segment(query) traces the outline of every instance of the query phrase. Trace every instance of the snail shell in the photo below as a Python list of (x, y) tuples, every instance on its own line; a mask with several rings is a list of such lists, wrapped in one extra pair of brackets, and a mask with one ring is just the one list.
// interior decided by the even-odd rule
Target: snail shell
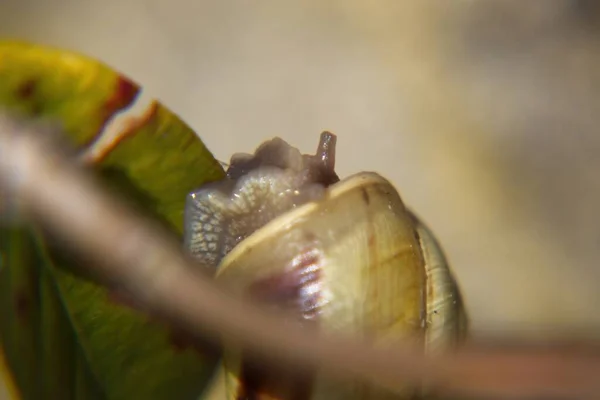
[[(457, 284), (433, 235), (405, 206), (392, 184), (376, 173), (362, 172), (340, 180), (334, 172), (335, 135), (323, 132), (316, 156), (302, 155), (278, 137), (264, 144), (252, 155), (234, 155), (225, 181), (214, 183), (190, 194), (186, 208), (185, 246), (201, 263), (216, 268), (216, 278), (241, 296), (248, 296), (289, 312), (292, 321), (315, 329), (367, 339), (379, 346), (402, 340), (418, 341), (426, 352), (449, 351), (462, 340), (467, 330), (467, 319)], [(318, 376), (299, 376), (290, 371), (265, 371), (248, 363), (235, 349), (227, 349), (224, 361), (228, 399), (402, 399), (419, 392), (421, 388), (406, 388), (405, 392), (392, 394), (360, 383), (333, 382)]]

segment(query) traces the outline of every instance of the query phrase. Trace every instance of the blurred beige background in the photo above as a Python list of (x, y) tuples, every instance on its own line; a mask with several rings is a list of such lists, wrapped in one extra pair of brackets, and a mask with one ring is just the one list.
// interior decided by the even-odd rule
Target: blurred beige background
[(314, 151), (320, 131), (328, 129), (339, 135), (338, 170), (341, 176), (363, 170), (376, 170), (394, 181), (406, 202), (436, 231), (460, 280), (476, 331), (520, 330), (536, 336), (564, 331), (584, 332), (600, 326), (599, 300), (600, 258), (600, 137), (596, 131), (600, 116), (600, 74), (598, 10), (593, 1), (532, 0), (527, 3), (513, 0), (398, 1), (322, 0), (285, 1), (201, 0), (100, 0), (0, 0), (0, 36), (24, 39), (83, 52), (125, 72), (181, 116), (199, 133), (218, 158), (226, 161), (234, 151), (250, 151), (264, 139), (278, 135), (308, 151)]

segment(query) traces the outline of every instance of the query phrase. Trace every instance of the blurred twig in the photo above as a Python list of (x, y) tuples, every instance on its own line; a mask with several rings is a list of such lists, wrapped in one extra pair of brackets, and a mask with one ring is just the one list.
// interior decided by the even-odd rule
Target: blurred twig
[(503, 396), (507, 398), (597, 398), (600, 394), (600, 357), (596, 351), (574, 351), (558, 350), (548, 346), (541, 348), (488, 348), (471, 344), (454, 354), (427, 358), (417, 349), (406, 345), (376, 350), (363, 343), (345, 338), (324, 336), (286, 323), (284, 318), (233, 297), (209, 279), (195, 272), (199, 268), (181, 252), (181, 245), (159, 227), (105, 192), (92, 178), (61, 154), (60, 148), (45, 136), (41, 138), (34, 125), (0, 114), (0, 204), (18, 203), (24, 216), (42, 225), (74, 249), (95, 260), (89, 267), (103, 282), (117, 284), (127, 290), (148, 309), (204, 337), (243, 347), (252, 355), (266, 362), (294, 364), (298, 368), (318, 368), (337, 377), (364, 379), (393, 390), (403, 389), (407, 382), (426, 382), (448, 394), (478, 396)]

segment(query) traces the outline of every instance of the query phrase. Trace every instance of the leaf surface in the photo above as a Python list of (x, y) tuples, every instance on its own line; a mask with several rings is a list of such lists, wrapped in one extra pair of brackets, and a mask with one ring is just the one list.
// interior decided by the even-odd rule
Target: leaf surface
[[(210, 348), (187, 341), (184, 335), (128, 306), (113, 293), (84, 277), (82, 262), (55, 245), (34, 226), (0, 229), (0, 337), (11, 380), (23, 399), (57, 398), (64, 399), (157, 399), (196, 399), (208, 385), (217, 364), (218, 356)], [(154, 101), (149, 101), (139, 86), (114, 70), (92, 59), (66, 51), (17, 42), (0, 42), (0, 107), (60, 125), (77, 156), (101, 178), (102, 182), (144, 213), (170, 228), (174, 235), (182, 236), (183, 209), (187, 193), (203, 184), (224, 177), (221, 166), (191, 129), (168, 109)]]

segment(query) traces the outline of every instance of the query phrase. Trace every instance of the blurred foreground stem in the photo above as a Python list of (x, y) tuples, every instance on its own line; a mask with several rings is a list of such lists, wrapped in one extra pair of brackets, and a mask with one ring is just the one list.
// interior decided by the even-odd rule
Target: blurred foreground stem
[(509, 398), (599, 398), (600, 391), (600, 358), (596, 351), (558, 351), (548, 346), (542, 348), (492, 349), (468, 345), (455, 354), (430, 358), (424, 357), (419, 349), (406, 345), (376, 350), (356, 341), (338, 337), (325, 337), (286, 322), (284, 318), (233, 297), (209, 278), (197, 272), (200, 268), (182, 252), (181, 245), (159, 227), (102, 190), (92, 177), (76, 166), (51, 139), (52, 135), (41, 134), (35, 124), (0, 114), (0, 223), (13, 220), (5, 218), (14, 208), (9, 209), (8, 204), (17, 204), (23, 217), (42, 226), (66, 245), (95, 262), (89, 263), (90, 273), (103, 283), (117, 285), (127, 291), (147, 309), (206, 339), (242, 347), (251, 355), (265, 362), (293, 364), (297, 368), (318, 368), (338, 378), (349, 379), (363, 379), (393, 390), (403, 389), (407, 383), (427, 382), (444, 393), (469, 396), (489, 396)]

